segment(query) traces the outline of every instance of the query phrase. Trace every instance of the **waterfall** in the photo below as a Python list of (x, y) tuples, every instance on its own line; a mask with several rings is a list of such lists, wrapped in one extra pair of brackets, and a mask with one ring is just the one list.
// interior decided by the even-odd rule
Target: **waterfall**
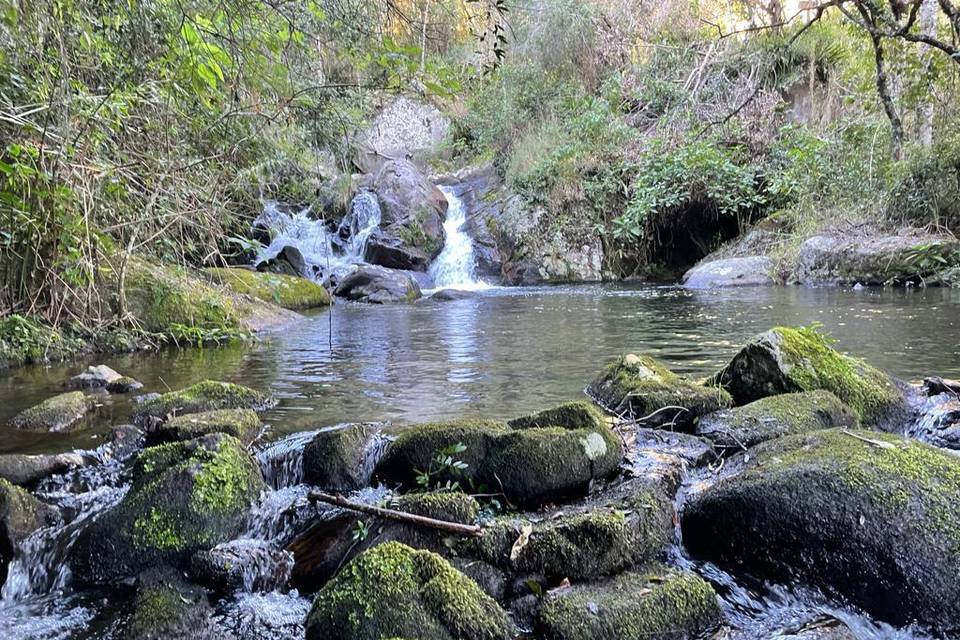
[(447, 215), (443, 226), (446, 236), (446, 241), (442, 251), (430, 266), (429, 273), (437, 288), (450, 288), (472, 290), (488, 288), (487, 284), (477, 279), (475, 273), (475, 259), (472, 239), (463, 229), (466, 222), (466, 214), (463, 201), (447, 186), (438, 187), (444, 194), (448, 203)]
[(303, 276), (314, 278), (345, 270), (355, 263), (363, 262), (367, 241), (380, 224), (381, 212), (377, 196), (369, 191), (361, 191), (353, 198), (348, 215), (344, 217), (336, 231), (331, 231), (325, 221), (312, 217), (310, 206), (295, 212), (288, 212), (275, 201), (266, 202), (263, 211), (254, 222), (254, 226), (270, 229), (271, 241), (267, 246), (262, 247), (254, 261), (255, 265), (276, 258), (285, 247), (292, 246), (299, 250), (304, 259)]

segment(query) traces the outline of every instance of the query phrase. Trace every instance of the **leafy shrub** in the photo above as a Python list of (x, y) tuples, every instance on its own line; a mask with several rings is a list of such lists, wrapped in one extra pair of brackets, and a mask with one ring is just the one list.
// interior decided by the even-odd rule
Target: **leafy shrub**
[(943, 143), (928, 152), (919, 154), (917, 158), (907, 164), (903, 175), (892, 189), (887, 209), (887, 217), (895, 223), (921, 226), (932, 225), (954, 231), (960, 230), (960, 148), (955, 144)]

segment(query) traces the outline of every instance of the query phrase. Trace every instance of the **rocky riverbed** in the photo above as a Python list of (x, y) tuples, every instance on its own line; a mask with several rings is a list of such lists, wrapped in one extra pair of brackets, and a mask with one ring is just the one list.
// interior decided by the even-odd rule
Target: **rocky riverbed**
[[(863, 361), (843, 354), (814, 329), (780, 327), (752, 338), (716, 375), (701, 381), (676, 374), (650, 355), (628, 353), (604, 365), (586, 386), (587, 397), (508, 420), (473, 418), (405, 426), (383, 423), (351, 423), (270, 440), (258, 415), (277, 401), (266, 392), (217, 381), (132, 398), (132, 425), (117, 426), (98, 449), (39, 455), (0, 454), (0, 564), (5, 581), (0, 604), (1, 635), (12, 638), (484, 638), (819, 638), (948, 637), (960, 631), (960, 560), (954, 538), (960, 525), (960, 460), (956, 456), (960, 384), (937, 377), (920, 386), (897, 380)], [(7, 429), (67, 429), (97, 410), (89, 392), (68, 392), (14, 417)], [(97, 366), (67, 384), (127, 392), (136, 382)]]

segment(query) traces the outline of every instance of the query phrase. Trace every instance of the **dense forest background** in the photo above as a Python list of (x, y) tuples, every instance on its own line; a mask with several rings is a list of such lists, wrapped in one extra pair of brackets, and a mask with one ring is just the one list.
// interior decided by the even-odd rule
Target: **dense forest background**
[[(267, 198), (308, 206), (341, 217), (352, 193), (359, 132), (391, 98), (404, 93), (431, 102), (451, 118), (453, 134), (430, 164), (439, 173), (490, 162), (511, 190), (538, 212), (537, 225), (544, 236), (600, 238), (611, 277), (652, 274), (670, 264), (673, 229), (705, 224), (742, 230), (755, 222), (774, 231), (773, 253), (787, 258), (807, 234), (827, 224), (956, 230), (960, 224), (959, 9), (950, 0), (785, 2), (769, 1), (502, 0), (1, 0), (0, 20), (0, 316), (18, 318), (3, 329), (30, 342), (41, 323), (77, 332), (136, 328), (137, 320), (126, 307), (124, 289), (131, 259), (141, 258), (190, 267), (223, 263), (248, 249), (248, 228)], [(958, 261), (934, 252), (915, 256), (919, 261)]]

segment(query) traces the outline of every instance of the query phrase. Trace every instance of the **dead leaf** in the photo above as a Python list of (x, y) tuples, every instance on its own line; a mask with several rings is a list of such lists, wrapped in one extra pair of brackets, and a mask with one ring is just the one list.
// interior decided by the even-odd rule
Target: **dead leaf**
[(521, 526), (520, 535), (514, 543), (511, 549), (510, 556), (510, 561), (515, 561), (524, 547), (528, 544), (530, 535), (531, 535), (533, 528), (530, 523), (526, 523)]

